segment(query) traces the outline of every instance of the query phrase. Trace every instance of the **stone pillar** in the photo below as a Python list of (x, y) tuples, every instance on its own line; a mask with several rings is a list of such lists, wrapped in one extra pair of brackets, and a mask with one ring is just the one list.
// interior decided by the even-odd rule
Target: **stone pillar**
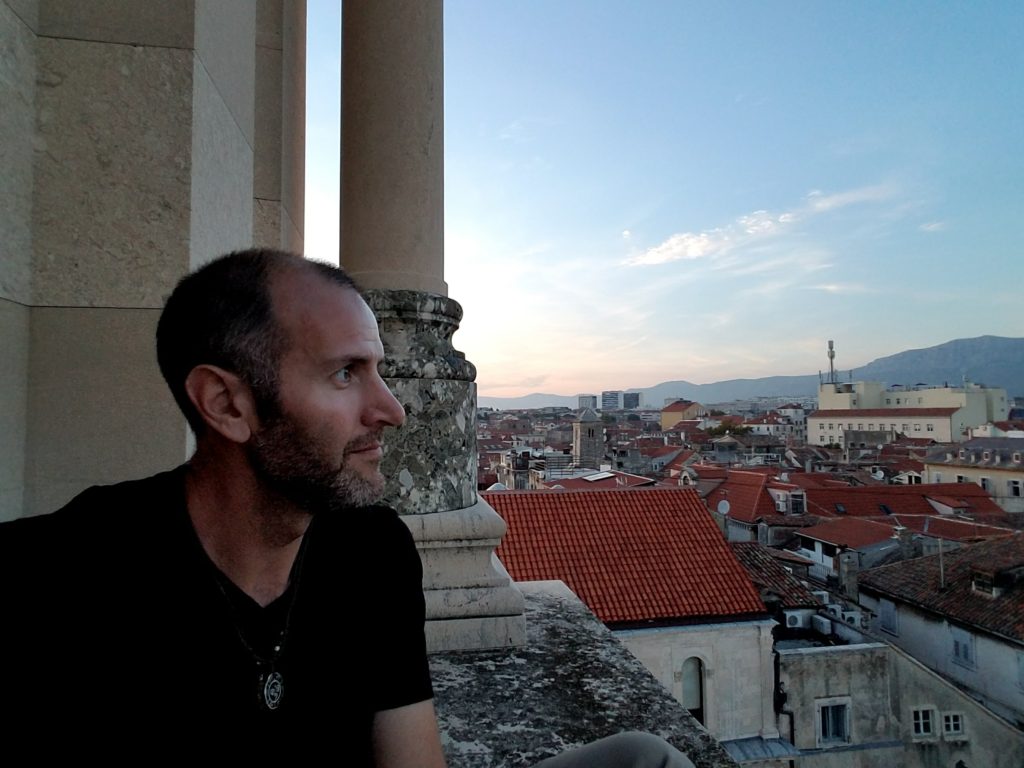
[(450, 343), (463, 311), (448, 297), (443, 275), (443, 60), (441, 0), (347, 0), (343, 6), (342, 61), (342, 168), (341, 263), (367, 291), (367, 299), (377, 315), (388, 359), (382, 373), (407, 410), (407, 424), (389, 443), (382, 468), (388, 480), (387, 496), (413, 532), (424, 566), (428, 645), (432, 651), (497, 647), (523, 643), (525, 636), (522, 598), (493, 553), (506, 527), (495, 511), (476, 496), (476, 408), (475, 369)]
[(300, 253), (304, 252), (304, 229), (305, 101), (305, 77), (306, 17), (304, 0), (257, 0), (256, 11), (255, 70), (256, 74), (253, 188), (253, 244)]
[[(254, 239), (254, 172), (281, 169), (263, 188), (299, 186), (297, 205), (294, 191), (275, 195), (301, 215), (301, 174), (281, 157), (281, 143), (298, 144), (281, 114), (294, 109), (287, 96), (297, 78), (290, 76), (303, 55), (283, 28), (297, 29), (305, 11), (303, 0), (238, 0), (157, 2), (54, 0), (0, 0), (0, 130), (6, 151), (0, 157), (0, 347), (6, 355), (0, 370), (0, 519), (53, 511), (89, 484), (113, 482), (169, 468), (187, 458), (188, 429), (157, 371), (153, 332), (166, 295), (187, 271), (226, 251), (251, 245)], [(279, 113), (276, 127), (257, 120), (257, 104)]]

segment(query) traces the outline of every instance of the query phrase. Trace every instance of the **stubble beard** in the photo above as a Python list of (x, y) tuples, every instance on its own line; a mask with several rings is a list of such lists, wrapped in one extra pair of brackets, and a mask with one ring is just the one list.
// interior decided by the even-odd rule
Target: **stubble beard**
[(287, 416), (279, 414), (272, 417), (248, 444), (250, 462), (257, 477), (269, 489), (310, 514), (347, 508), (369, 506), (380, 501), (384, 491), (384, 478), (377, 470), (367, 475), (348, 465), (347, 458), (352, 453), (380, 441), (379, 432), (357, 438), (346, 445), (340, 462), (330, 457), (324, 447), (325, 441), (304, 429)]

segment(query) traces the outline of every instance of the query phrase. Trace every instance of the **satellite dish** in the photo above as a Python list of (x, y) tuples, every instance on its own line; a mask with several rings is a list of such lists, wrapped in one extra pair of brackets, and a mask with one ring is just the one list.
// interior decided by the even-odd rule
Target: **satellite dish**
[(885, 478), (885, 474), (881, 470), (877, 470), (871, 474), (873, 479), (877, 480), (881, 480)]
[(728, 500), (724, 499), (718, 503), (716, 508), (719, 514), (723, 515), (723, 516), (728, 514), (730, 510), (730, 504)]

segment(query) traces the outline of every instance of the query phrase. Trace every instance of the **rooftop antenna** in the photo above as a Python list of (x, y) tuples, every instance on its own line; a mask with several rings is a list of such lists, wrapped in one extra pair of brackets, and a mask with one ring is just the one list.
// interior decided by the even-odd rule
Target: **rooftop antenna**
[(828, 383), (832, 384), (836, 383), (834, 364), (835, 353), (833, 340), (828, 340), (828, 351), (827, 353), (829, 361), (829, 378)]

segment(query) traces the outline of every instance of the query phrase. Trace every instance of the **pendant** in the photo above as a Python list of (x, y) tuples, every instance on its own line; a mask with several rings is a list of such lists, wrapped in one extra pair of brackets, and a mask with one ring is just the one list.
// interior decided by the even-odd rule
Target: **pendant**
[(272, 711), (277, 709), (280, 705), (283, 695), (283, 679), (280, 673), (275, 671), (267, 675), (261, 676), (262, 688), (262, 700), (267, 709)]

